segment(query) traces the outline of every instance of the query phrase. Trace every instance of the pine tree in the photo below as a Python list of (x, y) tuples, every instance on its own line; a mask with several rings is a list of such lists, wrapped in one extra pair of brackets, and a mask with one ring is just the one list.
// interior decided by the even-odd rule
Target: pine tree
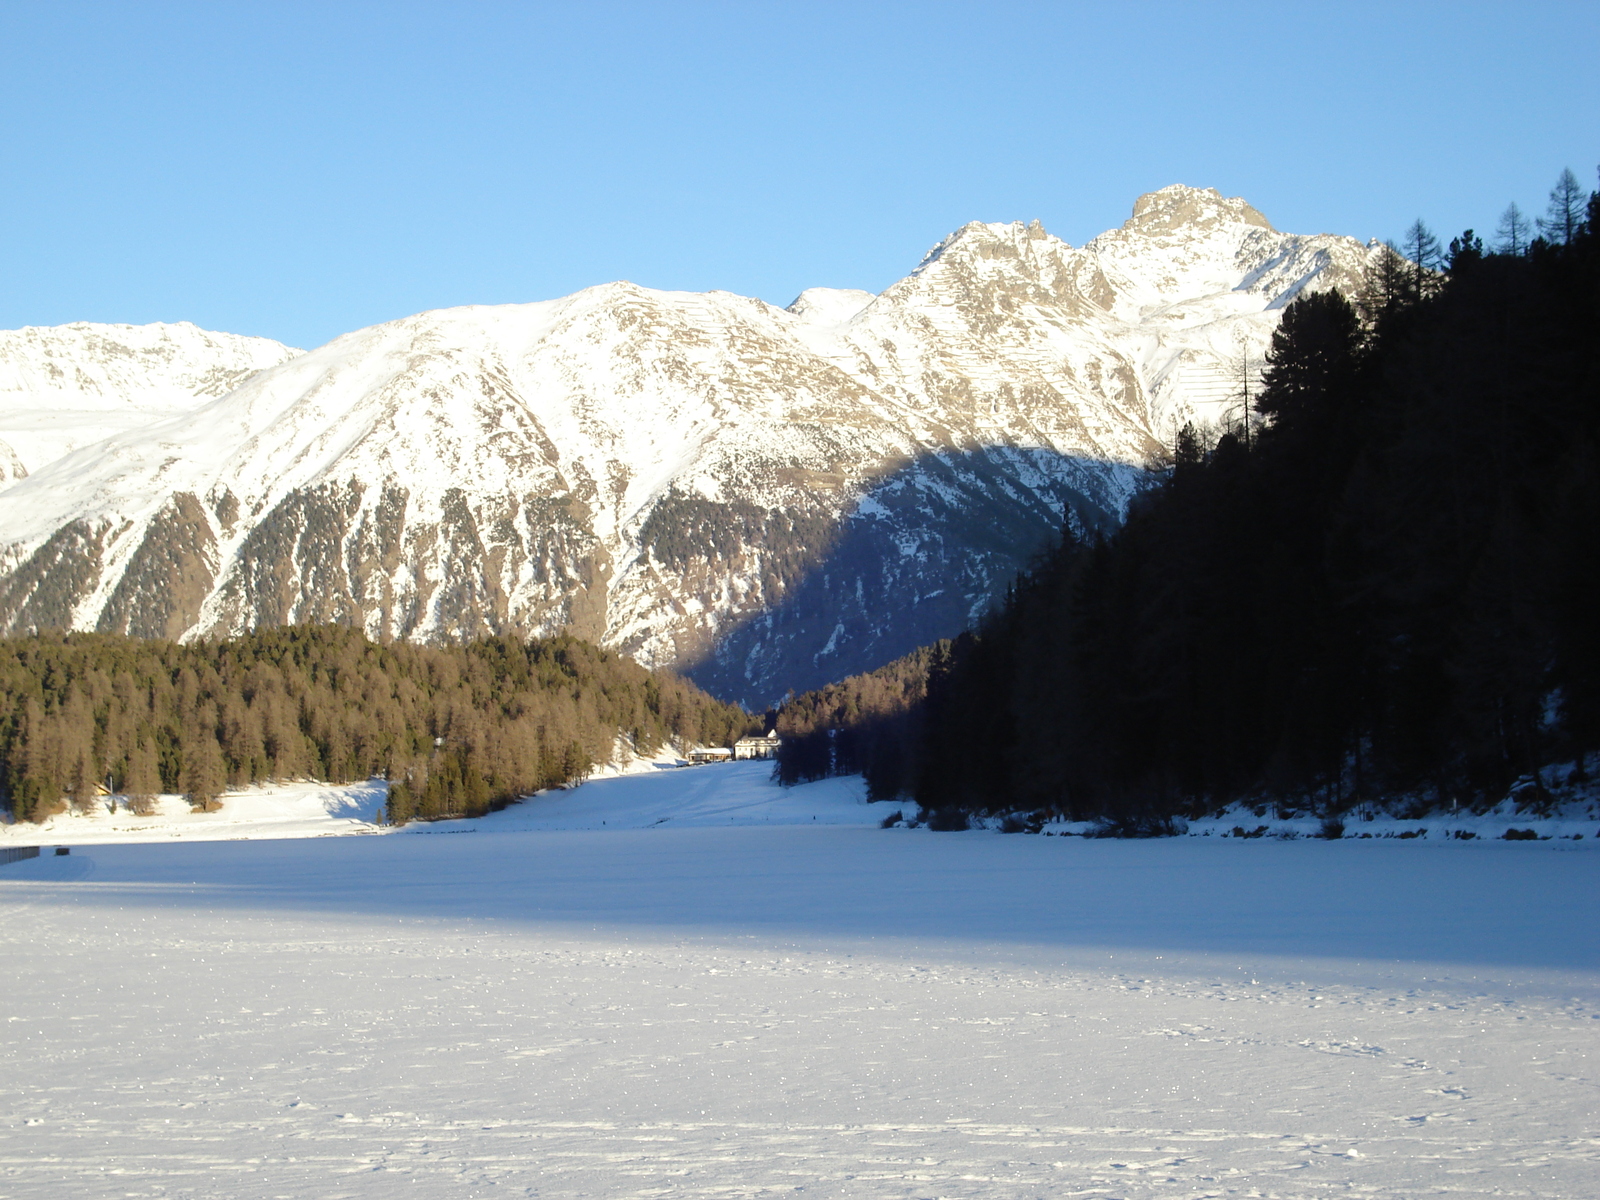
[(723, 744), (749, 730), (752, 717), (669, 675), (654, 676), (627, 659), (566, 637), (524, 644), (509, 637), (451, 648), (378, 647), (347, 629), (285, 627), (218, 644), (186, 646), (83, 633), (0, 640), (0, 727), (0, 797), (19, 819), (42, 820), (61, 809), (66, 794), (88, 807), (107, 769), (134, 811), (149, 811), (158, 792), (186, 792), (198, 807), (214, 803), (224, 786), (313, 773), (335, 784), (381, 772), (396, 782), (393, 820), (488, 811), (545, 786), (573, 782), (610, 757), (619, 733), (634, 732), (643, 746), (702, 739)]
[(1198, 434), (1192, 422), (1186, 422), (1176, 434), (1174, 449), (1174, 466), (1176, 471), (1183, 471), (1198, 466), (1203, 462), (1204, 454)]
[(86, 740), (80, 736), (67, 764), (67, 788), (73, 812), (86, 814), (93, 810), (97, 802), (97, 775)]
[(1451, 240), (1447, 261), (1447, 271), (1453, 275), (1465, 269), (1469, 269), (1475, 264), (1481, 261), (1484, 255), (1484, 246), (1481, 238), (1476, 236), (1474, 230), (1469, 228), (1460, 236)]

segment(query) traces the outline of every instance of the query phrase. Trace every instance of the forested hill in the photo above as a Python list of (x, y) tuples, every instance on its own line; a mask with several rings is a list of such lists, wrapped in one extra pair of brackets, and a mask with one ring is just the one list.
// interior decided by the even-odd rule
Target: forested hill
[(929, 675), (948, 661), (952, 644), (946, 640), (917, 650), (882, 667), (788, 699), (778, 711), (775, 724), (782, 739), (775, 772), (786, 786), (835, 774), (867, 773), (872, 790), (882, 799), (901, 791), (900, 780), (912, 753), (911, 736), (926, 698)]
[(1108, 540), (1066, 542), (1023, 579), (983, 627), (931, 659), (927, 699), (893, 720), (857, 720), (846, 741), (878, 794), (909, 792), (926, 808), (989, 812), (1039, 808), (1080, 818), (1151, 819), (1243, 798), (1284, 798), (1335, 811), (1367, 798), (1405, 795), (1425, 803), (1495, 799), (1548, 763), (1577, 762), (1600, 746), (1600, 210), (1566, 173), (1540, 237), (1529, 243), (1513, 209), (1506, 244), (1491, 253), (1469, 231), (1443, 255), (1420, 221), (1401, 255), (1381, 258), (1360, 296), (1306, 295), (1285, 311), (1250, 418), (1217, 437), (1189, 428), (1179, 436), (1172, 473)]
[(158, 793), (184, 793), (195, 806), (211, 806), (225, 788), (264, 780), (306, 777), (340, 783), (382, 775), (390, 780), (390, 819), (482, 814), (539, 789), (573, 782), (613, 756), (620, 736), (647, 754), (668, 742), (726, 744), (758, 727), (743, 709), (716, 701), (685, 681), (570, 637), (528, 641), (501, 637), (455, 647), (380, 645), (345, 627), (274, 628), (236, 639), (187, 645), (98, 634), (54, 634), (0, 640), (0, 792), (16, 819), (41, 820), (67, 806), (94, 804), (98, 784), (128, 796), (136, 812)]

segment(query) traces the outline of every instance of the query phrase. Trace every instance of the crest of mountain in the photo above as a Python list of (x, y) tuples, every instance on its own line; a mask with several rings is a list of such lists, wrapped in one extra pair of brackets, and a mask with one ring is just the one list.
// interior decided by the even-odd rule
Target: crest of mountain
[[(1353, 287), (1374, 248), (1346, 237), (1279, 234), (1250, 206), (1208, 190), (1174, 186), (1140, 198), (1129, 221), (1076, 250), (1034, 224), (968, 224), (934, 248), (912, 274), (881, 293), (810, 288), (786, 310), (730, 293), (667, 293), (614, 282), (546, 303), (438, 310), (354, 332), (302, 356), (288, 350), (232, 389), (151, 424), (130, 423), (0, 489), (0, 626), (15, 632), (52, 625), (170, 637), (227, 634), (277, 622), (338, 621), (380, 637), (437, 640), (567, 629), (657, 665), (676, 665), (718, 694), (756, 704), (866, 668), (969, 625), (1066, 521), (1082, 529), (1116, 523), (1183, 421), (1224, 416), (1242, 359), (1259, 361), (1282, 307), (1304, 288)], [(90, 346), (98, 326), (6, 334), (80, 336)]]
[(76, 449), (196, 408), (199, 404), (223, 396), (261, 370), (277, 365), (302, 352), (268, 339), (205, 331), (187, 322), (138, 326), (83, 323), (0, 332), (0, 484), (14, 481)]

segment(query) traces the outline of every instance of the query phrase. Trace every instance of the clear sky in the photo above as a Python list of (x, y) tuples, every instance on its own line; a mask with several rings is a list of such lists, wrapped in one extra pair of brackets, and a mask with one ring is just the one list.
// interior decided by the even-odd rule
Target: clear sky
[(354, 328), (438, 306), (545, 299), (620, 277), (657, 288), (732, 290), (782, 304), (813, 284), (880, 290), (912, 269), (929, 246), (968, 220), (1033, 220), (1075, 245), (1124, 220), (1136, 195), (1178, 181), (1245, 196), (1283, 230), (1396, 237), (1420, 214), (1445, 238), (1467, 225), (1490, 229), (1509, 200), (1537, 212), (1563, 166), (1592, 189), (1600, 156), (1600, 3), (1542, 4), (912, 3), (307, 3), (0, 3), (0, 325), (179, 320), (311, 346)]

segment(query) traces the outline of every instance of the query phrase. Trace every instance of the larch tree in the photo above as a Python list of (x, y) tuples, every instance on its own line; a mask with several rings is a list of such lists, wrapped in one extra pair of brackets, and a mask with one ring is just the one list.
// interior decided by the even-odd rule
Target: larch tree
[(1561, 245), (1570, 244), (1583, 224), (1588, 198), (1571, 169), (1564, 169), (1550, 193), (1546, 213), (1538, 222), (1540, 231), (1547, 241)]
[(1496, 231), (1498, 239), (1497, 250), (1503, 254), (1517, 256), (1526, 253), (1531, 242), (1533, 234), (1532, 224), (1522, 212), (1519, 206), (1513, 201), (1501, 215)]
[(146, 738), (138, 741), (128, 752), (123, 783), (123, 791), (129, 811), (139, 816), (154, 815), (156, 800), (161, 788), (161, 783), (153, 739)]
[(183, 739), (182, 746), (183, 763), (180, 785), (190, 806), (201, 811), (216, 811), (220, 797), (226, 786), (226, 771), (220, 748), (212, 730), (198, 730)]
[(1414, 299), (1422, 299), (1431, 292), (1435, 273), (1441, 265), (1442, 259), (1438, 240), (1422, 219), (1418, 218), (1407, 230), (1403, 244), (1404, 255), (1412, 263), (1411, 278), (1411, 294)]

